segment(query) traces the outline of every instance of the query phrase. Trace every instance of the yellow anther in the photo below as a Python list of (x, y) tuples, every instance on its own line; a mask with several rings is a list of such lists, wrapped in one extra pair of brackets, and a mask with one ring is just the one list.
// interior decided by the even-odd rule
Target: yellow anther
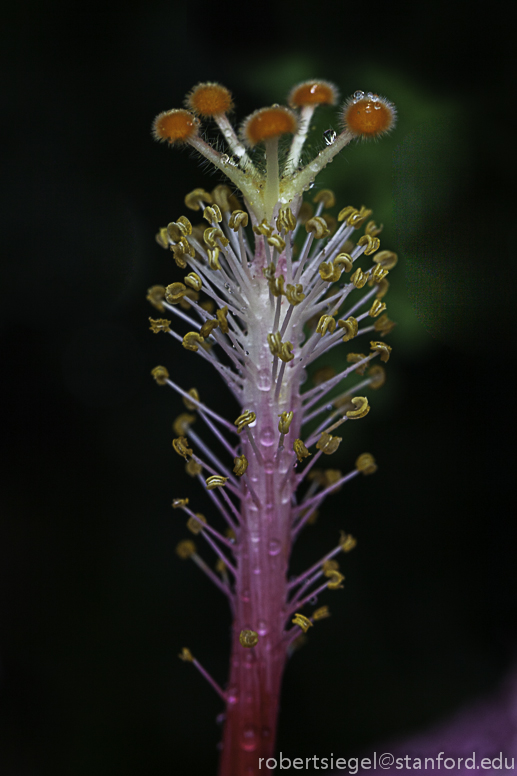
[(175, 282), (168, 285), (165, 289), (165, 298), (168, 303), (173, 304), (177, 304), (180, 300), (187, 292), (187, 287), (183, 283), (179, 282)]
[(327, 572), (325, 572), (325, 576), (331, 579), (327, 585), (328, 588), (332, 590), (339, 589), (343, 589), (342, 581), (346, 578), (338, 571), (334, 570), (330, 570)]
[(255, 631), (246, 629), (241, 631), (239, 635), (239, 641), (242, 646), (246, 648), (251, 648), (255, 647), (259, 640), (258, 634)]
[(172, 440), (172, 445), (176, 453), (183, 457), (187, 460), (188, 457), (192, 456), (193, 450), (188, 447), (188, 441), (186, 437), (178, 437)]
[(166, 332), (171, 332), (170, 325), (171, 321), (166, 319), (155, 319), (149, 318), (150, 325), (150, 329), (153, 333)]
[(279, 232), (284, 231), (292, 231), (296, 228), (297, 221), (290, 208), (288, 206), (280, 209), (276, 221), (276, 225)]
[(264, 276), (268, 281), (274, 278), (275, 277), (276, 269), (276, 265), (272, 262), (262, 270)]
[(334, 192), (328, 189), (322, 189), (313, 197), (313, 201), (315, 204), (323, 202), (325, 208), (332, 208), (336, 203)]
[(203, 218), (210, 223), (220, 223), (222, 220), (222, 214), (218, 204), (214, 204), (205, 208), (203, 214)]
[(203, 339), (207, 339), (210, 335), (214, 329), (216, 329), (219, 325), (219, 321), (215, 319), (209, 319), (202, 325), (199, 332)]
[(368, 313), (370, 317), (378, 317), (386, 308), (386, 304), (377, 299), (375, 299)]
[(353, 316), (349, 316), (346, 320), (338, 320), (337, 325), (345, 331), (342, 338), (343, 342), (347, 342), (356, 336), (358, 331), (358, 322)]
[(357, 229), (362, 225), (367, 218), (371, 215), (372, 211), (368, 209), (363, 206), (361, 206), (360, 210), (354, 213), (351, 213), (347, 220), (347, 223)]
[(189, 300), (198, 301), (199, 299), (199, 294), (192, 289), (188, 289), (184, 297), (180, 300), (179, 304), (181, 308), (188, 311), (191, 307)]
[(180, 652), (178, 656), (182, 661), (189, 662), (193, 662), (194, 659), (192, 654), (188, 648), (184, 647), (183, 646), (181, 654)]
[(256, 418), (256, 414), (250, 410), (246, 410), (233, 422), (237, 427), (237, 432), (240, 434), (244, 429), (246, 427), (255, 422)]
[(301, 439), (296, 439), (293, 444), (293, 449), (297, 457), (299, 462), (300, 462), (305, 458), (311, 455), (311, 454)]
[(193, 541), (189, 540), (182, 540), (176, 547), (176, 554), (182, 559), (188, 559), (196, 553), (196, 547)]
[(185, 470), (188, 475), (192, 477), (195, 477), (202, 473), (203, 468), (202, 465), (198, 463), (192, 459), (190, 459), (185, 466)]
[(366, 416), (370, 410), (370, 406), (366, 397), (353, 397), (351, 401), (357, 409), (354, 410), (350, 410), (345, 413), (347, 418), (352, 419), (358, 419), (362, 418)]
[(313, 612), (312, 616), (312, 620), (317, 621), (327, 618), (331, 616), (328, 605), (320, 607)]
[(292, 623), (298, 626), (302, 629), (305, 634), (308, 630), (313, 624), (309, 618), (300, 613), (296, 613), (292, 619)]
[(355, 214), (359, 212), (357, 209), (352, 206), (346, 206), (346, 207), (342, 209), (339, 213), (337, 217), (338, 221), (340, 222), (349, 218), (350, 216)]
[(366, 224), (365, 229), (365, 234), (369, 234), (374, 237), (381, 233), (384, 225), (377, 226), (376, 222), (372, 220)]
[(283, 275), (279, 275), (278, 277), (273, 277), (268, 280), (269, 289), (271, 293), (274, 297), (278, 297), (284, 294), (284, 284), (285, 280)]
[(326, 432), (322, 432), (320, 438), (316, 444), (316, 448), (322, 451), (325, 455), (329, 455), (335, 452), (338, 448), (342, 438), (333, 436)]
[(159, 231), (155, 236), (156, 242), (163, 248), (169, 250), (169, 243), (168, 236), (167, 227), (162, 227)]
[(337, 409), (352, 409), (353, 407), (351, 400), (351, 395), (346, 395), (344, 396), (338, 397), (332, 401), (333, 406)]
[(242, 455), (234, 458), (234, 466), (233, 471), (236, 476), (242, 476), (246, 471), (248, 467), (248, 461), (245, 455), (243, 453)]
[(339, 569), (339, 564), (336, 560), (332, 559), (330, 559), (325, 561), (322, 565), (322, 569), (325, 574), (330, 571), (338, 571)]
[(203, 203), (212, 203), (212, 196), (202, 188), (197, 188), (187, 194), (184, 199), (185, 205), (190, 209), (196, 211), (200, 210)]
[[(365, 354), (359, 353), (348, 353), (347, 356), (347, 363), (356, 363), (366, 358)], [(361, 375), (363, 375), (367, 367), (368, 363), (367, 361), (360, 366), (355, 369), (355, 372)]]
[(377, 470), (377, 466), (374, 458), (371, 454), (367, 453), (363, 453), (357, 458), (355, 463), (357, 468), (362, 474), (367, 475), (373, 474)]
[(226, 246), (229, 244), (229, 240), (224, 235), (221, 229), (217, 227), (208, 227), (204, 232), (203, 237), (205, 244), (209, 246), (207, 247), (214, 248), (218, 247), (217, 242), (218, 240), (221, 245)]
[(176, 498), (174, 499), (173, 500), (172, 505), (171, 505), (173, 509), (181, 508), (188, 505), (190, 499), (186, 498)]
[(208, 491), (214, 489), (218, 487), (224, 487), (228, 478), (220, 475), (212, 475), (205, 480)]
[(207, 251), (208, 261), (208, 265), (210, 269), (214, 271), (222, 269), (219, 259), (219, 255), (220, 251), (218, 247), (213, 248), (209, 248)]
[(274, 228), (264, 219), (260, 224), (253, 226), (253, 230), (255, 234), (264, 236), (269, 237), (273, 234)]
[(229, 186), (225, 184), (218, 184), (211, 192), (212, 199), (214, 203), (218, 204), (222, 212), (228, 212), (242, 207), (242, 206), (237, 197), (232, 192)]
[(339, 543), (343, 552), (348, 552), (355, 548), (357, 544), (357, 540), (350, 534), (346, 534), (344, 531), (340, 531), (340, 538)]
[(359, 289), (363, 287), (368, 280), (368, 273), (363, 273), (361, 269), (357, 268), (355, 272), (351, 275), (350, 279), (354, 286)]
[(372, 286), (376, 283), (380, 283), (388, 274), (390, 272), (380, 264), (376, 264), (374, 270), (370, 274), (369, 285)]
[(371, 350), (375, 352), (380, 354), (380, 360), (386, 363), (389, 359), (392, 348), (386, 344), (382, 342), (377, 342), (371, 341), (370, 344)]
[(326, 282), (337, 282), (341, 276), (341, 272), (339, 268), (334, 266), (333, 262), (322, 262), (319, 266), (319, 273), (321, 278)]
[(322, 239), (327, 237), (330, 235), (330, 231), (324, 218), (320, 216), (315, 217), (311, 218), (305, 223), (306, 232), (314, 234), (315, 239)]
[(357, 245), (360, 246), (367, 245), (364, 251), (364, 255), (370, 255), (377, 251), (380, 245), (380, 241), (378, 237), (373, 237), (369, 234), (365, 234), (358, 239)]
[[(343, 476), (341, 470), (331, 469), (325, 469), (322, 474), (322, 480), (321, 484), (327, 487), (333, 485), (339, 481)], [(333, 492), (339, 492), (342, 486), (341, 486)]]
[(387, 279), (383, 279), (377, 284), (377, 288), (376, 299), (380, 299), (384, 297), (388, 291), (389, 287), (389, 282)]
[(170, 222), (167, 226), (167, 234), (170, 240), (175, 243), (178, 243), (192, 233), (192, 226), (189, 220), (184, 217), (180, 217), (176, 222)]
[(368, 375), (371, 380), (370, 387), (373, 389), (377, 389), (381, 387), (385, 383), (386, 377), (385, 369), (381, 365), (377, 364), (368, 369)]
[(188, 350), (195, 352), (197, 352), (200, 344), (204, 341), (202, 336), (197, 332), (188, 332), (184, 337), (182, 343), (183, 347)]
[(280, 252), (284, 250), (286, 245), (285, 240), (282, 239), (279, 234), (273, 234), (267, 238), (268, 244), (275, 248)]
[(187, 409), (192, 410), (197, 409), (197, 402), (199, 402), (199, 394), (196, 388), (191, 388), (188, 392), (189, 396), (195, 401), (193, 402), (189, 401), (187, 398), (183, 397), (183, 402)]
[(216, 316), (222, 333), (226, 334), (229, 330), (229, 327), (227, 319), (228, 307), (226, 306), (216, 310)]
[(309, 202), (305, 201), (301, 204), (298, 214), (298, 221), (303, 225), (311, 218), (314, 212), (313, 206)]
[(343, 271), (347, 272), (351, 271), (353, 265), (353, 261), (349, 253), (341, 252), (336, 257), (333, 262), (334, 267), (342, 267)]
[(374, 323), (374, 329), (384, 336), (390, 333), (397, 324), (389, 319), (387, 315), (383, 315)]
[(280, 333), (276, 332), (277, 333), (272, 333), (267, 335), (267, 339), (270, 351), (273, 356), (279, 356), (281, 352), (282, 344)]
[(193, 228), (191, 223), (189, 219), (185, 216), (181, 216), (177, 219), (177, 223), (183, 231), (184, 235), (188, 236), (192, 234)]
[(282, 343), (281, 351), (278, 355), (279, 359), (286, 363), (290, 362), (294, 359), (294, 355), (292, 352), (293, 346), (291, 342)]
[(226, 572), (227, 567), (223, 560), (220, 558), (218, 558), (215, 565), (215, 569), (218, 573), (223, 574), (227, 573)]
[(295, 285), (291, 284), (286, 284), (285, 294), (289, 303), (294, 306), (295, 306), (302, 302), (306, 295), (303, 292), (303, 284), (297, 284)]
[(337, 220), (335, 217), (328, 213), (324, 213), (322, 217), (323, 217), (331, 234), (333, 234), (337, 229)]
[(186, 524), (187, 528), (194, 534), (199, 534), (203, 529), (203, 524), (206, 524), (206, 518), (200, 513), (196, 513), (196, 517), (190, 517)]
[(163, 303), (165, 292), (165, 286), (155, 285), (148, 289), (147, 295), (146, 299), (160, 312), (164, 312), (165, 310)]
[(336, 327), (336, 321), (332, 316), (328, 315), (322, 315), (319, 320), (315, 331), (322, 336), (327, 332), (327, 330), (333, 333)]
[(240, 210), (234, 210), (231, 215), (228, 222), (229, 228), (236, 232), (237, 232), (240, 227), (247, 227), (249, 218), (247, 212)]
[(202, 279), (198, 274), (194, 272), (190, 272), (189, 274), (184, 277), (184, 283), (195, 291), (198, 292), (202, 289)]
[(284, 435), (288, 434), (290, 426), (294, 416), (294, 411), (284, 411), (278, 416), (280, 419), (278, 427), (279, 432)]
[(195, 257), (195, 251), (193, 247), (189, 244), (187, 238), (182, 238), (179, 242), (172, 246), (173, 255), (176, 264), (179, 268), (183, 269), (188, 265), (184, 257), (185, 255), (189, 255), (191, 257)]
[(398, 258), (397, 254), (391, 251), (387, 250), (383, 250), (378, 253), (373, 259), (374, 262), (381, 266), (385, 269), (390, 270), (394, 268), (398, 262)]
[(312, 376), (312, 381), (315, 386), (322, 384), (336, 375), (336, 370), (332, 367), (326, 366), (328, 367), (322, 367), (315, 372)]
[(161, 366), (156, 366), (151, 372), (151, 374), (159, 386), (160, 385), (165, 385), (169, 377), (168, 371), (165, 367)]
[(191, 424), (195, 422), (197, 416), (187, 413), (180, 413), (174, 421), (172, 426), (174, 433), (178, 436), (184, 436), (187, 432)]
[(200, 303), (200, 307), (210, 314), (214, 314), (213, 313), (215, 309), (215, 304), (212, 299), (209, 299), (205, 300)]

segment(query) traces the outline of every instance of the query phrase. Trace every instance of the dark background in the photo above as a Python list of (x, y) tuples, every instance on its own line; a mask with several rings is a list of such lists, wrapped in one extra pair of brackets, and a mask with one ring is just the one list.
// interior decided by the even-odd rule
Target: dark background
[[(366, 203), (386, 226), (381, 244), (399, 251), (400, 260), (388, 299), (390, 317), (398, 319), (387, 387), (371, 398), (374, 410), (348, 433), (335, 463), (345, 470), (361, 451), (373, 451), (381, 467), (374, 478), (360, 478), (327, 502), (316, 525), (300, 539), (292, 567), (300, 569), (334, 544), (341, 526), (358, 536), (359, 547), (345, 560), (346, 590), (325, 599), (334, 611), (287, 667), (278, 745), (289, 756), (355, 754), (383, 738), (409, 734), (497, 686), (514, 658), (516, 630), (514, 466), (512, 461), (514, 228), (510, 197), (514, 187), (514, 73), (509, 28), (502, 4), (245, 4), (150, 2), (62, 4), (31, 1), (3, 6), (2, 45), (5, 64), (1, 330), (3, 483), (0, 534), (0, 774), (7, 776), (146, 776), (153, 773), (215, 773), (221, 703), (191, 667), (178, 661), (175, 654), (186, 644), (223, 685), (226, 677), (230, 619), (225, 603), (193, 565), (176, 559), (174, 545), (187, 534), (170, 499), (189, 494), (203, 506), (170, 446), (172, 418), (183, 408), (178, 398), (153, 383), (148, 372), (164, 362), (184, 387), (196, 384), (213, 405), (234, 413), (223, 385), (178, 346), (147, 331), (146, 288), (180, 279), (171, 258), (154, 243), (155, 230), (184, 212), (183, 196), (191, 188), (219, 183), (195, 159), (152, 143), (149, 126), (156, 112), (180, 105), (187, 90), (200, 80), (221, 80), (235, 93), (238, 121), (256, 107), (282, 101), (293, 82), (316, 76), (334, 81), (345, 96), (360, 88), (384, 94), (398, 105), (400, 120), (394, 135), (378, 144), (351, 146), (321, 179), (336, 189), (340, 206)], [(323, 112), (321, 129), (338, 121)]]

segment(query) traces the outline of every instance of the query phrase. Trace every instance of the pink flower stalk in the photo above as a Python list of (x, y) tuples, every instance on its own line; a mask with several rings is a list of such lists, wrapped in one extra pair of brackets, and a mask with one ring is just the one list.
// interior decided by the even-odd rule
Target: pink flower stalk
[[(386, 99), (357, 91), (341, 110), (342, 133), (330, 133), (319, 153), (305, 164), (304, 146), (314, 111), (320, 104), (336, 104), (338, 90), (326, 81), (315, 80), (297, 85), (288, 96), (289, 108), (277, 105), (254, 112), (244, 121), (239, 136), (226, 116), (234, 104), (229, 90), (215, 83), (199, 83), (186, 98), (187, 109), (170, 110), (156, 117), (153, 129), (156, 139), (191, 146), (228, 178), (233, 187), (219, 185), (210, 193), (198, 188), (185, 196), (186, 207), (201, 214), (207, 223), (196, 227), (183, 215), (158, 232), (157, 241), (173, 252), (176, 265), (186, 273), (181, 282), (150, 288), (148, 299), (160, 312), (173, 313), (184, 333), (173, 331), (167, 318), (150, 319), (152, 332), (167, 332), (185, 348), (212, 364), (239, 403), (242, 414), (227, 421), (195, 389), (185, 390), (161, 365), (152, 371), (158, 384), (170, 386), (181, 395), (188, 409), (196, 411), (229, 454), (221, 461), (191, 426), (195, 416), (184, 412), (175, 422), (174, 450), (187, 460), (187, 472), (198, 479), (226, 524), (225, 536), (189, 506), (188, 499), (176, 498), (172, 505), (188, 514), (188, 529), (204, 538), (218, 558), (215, 571), (200, 557), (192, 540), (181, 541), (177, 553), (194, 561), (229, 599), (234, 619), (230, 676), (223, 691), (185, 647), (180, 657), (193, 663), (226, 702), (226, 713), (220, 776), (251, 776), (267, 769), (265, 761), (274, 754), (280, 687), (286, 660), (296, 639), (329, 613), (326, 605), (309, 613), (306, 608), (322, 591), (340, 589), (344, 578), (334, 557), (353, 548), (356, 540), (342, 532), (336, 546), (295, 579), (287, 579), (292, 543), (328, 495), (359, 474), (372, 474), (377, 467), (370, 453), (361, 454), (347, 473), (313, 468), (338, 449), (341, 438), (332, 434), (338, 427), (364, 417), (370, 408), (365, 392), (384, 383), (384, 372), (378, 361), (387, 362), (392, 349), (381, 340), (394, 326), (385, 313), (386, 276), (398, 261), (395, 253), (379, 249), (379, 229), (366, 208), (344, 207), (335, 218), (324, 212), (335, 205), (334, 193), (321, 189), (313, 198), (316, 211), (301, 199), (322, 169), (355, 137), (377, 137), (393, 127), (396, 110)], [(313, 387), (303, 389), (308, 366), (316, 359), (366, 333), (365, 353), (353, 344), (346, 356), (347, 367), (338, 374), (323, 369)], [(203, 120), (216, 122), (227, 146), (224, 154), (201, 135)], [(308, 434), (303, 427), (317, 419), (316, 429)], [(351, 376), (355, 381), (343, 391), (343, 382)]]

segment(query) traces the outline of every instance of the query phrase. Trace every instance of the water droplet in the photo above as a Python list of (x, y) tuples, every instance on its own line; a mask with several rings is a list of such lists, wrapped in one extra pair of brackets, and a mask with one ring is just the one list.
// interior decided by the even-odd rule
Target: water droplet
[(257, 632), (259, 636), (264, 636), (267, 634), (268, 630), (268, 624), (265, 620), (260, 620), (257, 624)]
[(270, 460), (264, 462), (264, 468), (265, 472), (270, 474), (273, 473), (275, 467), (274, 466), (274, 462)]
[(224, 154), (221, 158), (221, 163), (225, 165), (229, 163), (230, 159), (229, 155), (228, 154)]
[(249, 725), (244, 728), (242, 734), (241, 744), (241, 748), (245, 751), (250, 752), (255, 751), (257, 744), (257, 732), (254, 726)]
[(262, 570), (261, 569), (258, 565), (257, 567), (253, 568), (253, 574), (258, 575), (260, 575)]
[(223, 712), (216, 716), (216, 724), (221, 725), (225, 722), (226, 716), (227, 715)]
[(247, 589), (243, 591), (241, 595), (241, 600), (245, 603), (250, 601), (250, 593)]
[(333, 410), (333, 405), (330, 403), (326, 405), (325, 409), (330, 412), (331, 411)]
[(281, 542), (277, 539), (271, 539), (268, 546), (268, 551), (269, 555), (274, 556), (279, 554), (281, 549)]
[(271, 446), (274, 442), (274, 432), (271, 427), (267, 427), (262, 430), (260, 436), (260, 440), (261, 444), (267, 447)]
[(317, 596), (313, 596), (309, 601), (310, 604), (314, 605), (318, 602), (318, 598)]
[(239, 699), (238, 690), (236, 686), (233, 685), (228, 688), (226, 693), (227, 703), (233, 705), (237, 703)]
[(230, 288), (230, 284), (229, 283), (225, 283), (224, 285), (225, 289), (229, 290), (228, 289)]
[(269, 391), (271, 387), (271, 373), (270, 369), (262, 369), (258, 371), (257, 380), (257, 385), (260, 391)]
[(250, 536), (251, 542), (256, 544), (260, 542), (260, 533), (258, 532), (252, 532)]
[(364, 96), (365, 96), (363, 91), (357, 90), (359, 91), (354, 92), (353, 99), (354, 97), (354, 101), (358, 101), (364, 98)]
[(332, 145), (336, 139), (337, 135), (336, 131), (331, 129), (328, 129), (324, 131), (323, 136), (326, 144), (328, 145)]
[(245, 355), (248, 356), (250, 355), (250, 352), (247, 350), (245, 350)]

